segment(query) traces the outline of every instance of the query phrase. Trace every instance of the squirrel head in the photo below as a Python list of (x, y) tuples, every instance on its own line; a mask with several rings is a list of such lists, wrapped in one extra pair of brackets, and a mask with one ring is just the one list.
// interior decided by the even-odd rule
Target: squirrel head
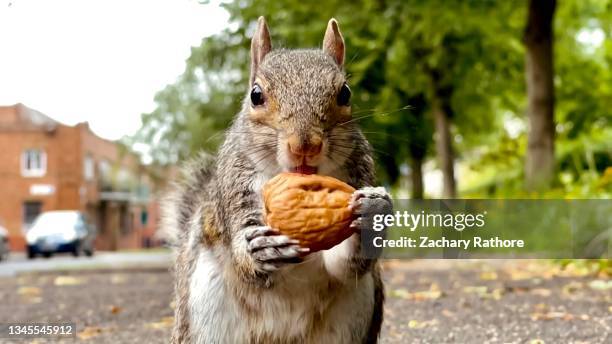
[(353, 150), (354, 142), (351, 138), (356, 129), (351, 120), (351, 91), (348, 85), (344, 71), (345, 45), (336, 20), (330, 19), (324, 37), (322, 49), (300, 50), (272, 50), (270, 34), (264, 18), (260, 16), (251, 47), (251, 59), (250, 88), (244, 103), (244, 113), (251, 138), (249, 156), (263, 169), (274, 167), (278, 171), (291, 171), (309, 174), (316, 173), (327, 173), (342, 166)]

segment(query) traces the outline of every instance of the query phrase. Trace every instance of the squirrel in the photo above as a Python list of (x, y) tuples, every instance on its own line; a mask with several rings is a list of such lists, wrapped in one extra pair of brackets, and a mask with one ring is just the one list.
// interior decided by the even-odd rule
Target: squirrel
[[(383, 187), (374, 187), (375, 173), (371, 147), (351, 116), (351, 93), (344, 71), (345, 45), (336, 20), (332, 18), (328, 23), (322, 49), (272, 50), (269, 30), (264, 18), (260, 16), (251, 44), (249, 89), (240, 112), (229, 129), (216, 157), (203, 153), (186, 165), (183, 181), (178, 184), (162, 208), (164, 229), (172, 233), (175, 250), (175, 322), (171, 338), (171, 343), (377, 343), (383, 318), (384, 290), (376, 255), (368, 256), (361, 252), (361, 233), (370, 232), (373, 214), (392, 212), (392, 201)], [(357, 190), (352, 196), (350, 207), (356, 219), (351, 223), (354, 233), (340, 244), (328, 250), (310, 253), (296, 241), (267, 226), (263, 218), (262, 186), (280, 172), (329, 175), (348, 183)]]

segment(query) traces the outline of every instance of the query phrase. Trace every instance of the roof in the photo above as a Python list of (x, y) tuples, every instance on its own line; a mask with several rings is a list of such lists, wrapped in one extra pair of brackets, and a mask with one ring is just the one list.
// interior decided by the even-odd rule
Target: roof
[(9, 106), (0, 106), (0, 130), (38, 130), (51, 131), (55, 129), (60, 123), (51, 118), (39, 111), (30, 108), (20, 103)]

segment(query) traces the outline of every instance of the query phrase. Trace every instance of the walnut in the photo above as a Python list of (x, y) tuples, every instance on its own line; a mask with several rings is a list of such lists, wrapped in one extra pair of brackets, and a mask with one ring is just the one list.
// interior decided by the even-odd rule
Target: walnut
[(269, 226), (292, 238), (297, 239), (301, 246), (310, 248), (311, 252), (328, 249), (338, 244), (350, 236), (354, 232), (349, 226), (353, 219), (352, 211), (348, 208), (350, 198), (355, 189), (346, 183), (331, 177), (316, 175), (309, 175), (294, 173), (281, 173), (267, 182), (263, 189), (266, 221)]

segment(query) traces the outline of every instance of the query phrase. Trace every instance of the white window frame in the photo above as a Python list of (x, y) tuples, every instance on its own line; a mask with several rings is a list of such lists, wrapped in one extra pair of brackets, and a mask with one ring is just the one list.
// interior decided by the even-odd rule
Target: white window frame
[[(41, 177), (45, 176), (47, 169), (47, 154), (43, 149), (31, 148), (23, 151), (21, 155), (21, 173), (23, 177)], [(29, 155), (33, 152), (38, 152), (40, 161), (39, 162), (39, 166), (36, 168), (27, 168), (27, 162)]]

